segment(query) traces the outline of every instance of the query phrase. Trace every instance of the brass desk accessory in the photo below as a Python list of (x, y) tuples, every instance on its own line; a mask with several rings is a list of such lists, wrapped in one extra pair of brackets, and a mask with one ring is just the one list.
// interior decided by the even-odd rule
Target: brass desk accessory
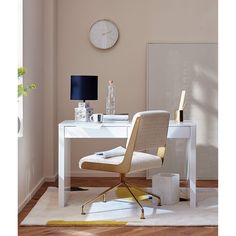
[(186, 91), (184, 90), (182, 90), (181, 95), (179, 106), (178, 110), (175, 112), (175, 121), (178, 122), (183, 122), (184, 118), (183, 117), (183, 111), (185, 104), (185, 97)]
[(175, 113), (175, 121), (178, 122), (183, 122), (183, 110), (177, 110)]

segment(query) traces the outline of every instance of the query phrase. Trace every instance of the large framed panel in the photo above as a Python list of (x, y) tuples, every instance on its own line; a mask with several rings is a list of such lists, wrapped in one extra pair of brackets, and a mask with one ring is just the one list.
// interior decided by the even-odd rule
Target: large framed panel
[[(174, 119), (174, 115), (175, 111), (178, 107), (181, 91), (186, 89), (186, 104), (184, 110), (184, 119), (191, 120), (197, 123), (197, 179), (218, 179), (218, 45), (215, 43), (152, 43), (147, 45), (147, 81), (146, 94), (147, 94), (146, 103), (147, 109), (161, 109), (168, 110), (171, 114), (171, 119)], [(167, 146), (167, 153), (164, 165), (160, 172), (179, 172), (182, 178), (186, 177), (187, 170), (186, 153), (186, 140), (169, 140)], [(149, 176), (158, 171), (149, 171)]]

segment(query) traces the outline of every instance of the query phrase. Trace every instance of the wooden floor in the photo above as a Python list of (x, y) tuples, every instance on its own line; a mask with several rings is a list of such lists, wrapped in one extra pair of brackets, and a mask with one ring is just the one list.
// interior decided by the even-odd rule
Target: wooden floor
[[(218, 227), (134, 227), (130, 226), (102, 227), (54, 227), (50, 226), (46, 227), (41, 226), (37, 227), (33, 226), (18, 226), (18, 235), (33, 236), (48, 235), (67, 236), (91, 236), (95, 235), (106, 236), (117, 236), (121, 235), (128, 236), (132, 235), (139, 236), (151, 236), (155, 235), (162, 236), (178, 236), (182, 235), (187, 236), (191, 235), (196, 236), (218, 236)], [(95, 187), (93, 186), (102, 187), (110, 186), (113, 184), (117, 183), (117, 178), (72, 178), (71, 184), (75, 187), (79, 186), (84, 187)], [(18, 218), (20, 223), (30, 211), (49, 186), (57, 186), (57, 182), (53, 183), (49, 182), (44, 184), (30, 201), (19, 214)], [(151, 180), (147, 180), (144, 178), (129, 178), (129, 182), (130, 182), (142, 187), (151, 187)], [(218, 181), (198, 181), (197, 184), (198, 187), (218, 187)], [(185, 186), (185, 182), (181, 182), (181, 186)]]

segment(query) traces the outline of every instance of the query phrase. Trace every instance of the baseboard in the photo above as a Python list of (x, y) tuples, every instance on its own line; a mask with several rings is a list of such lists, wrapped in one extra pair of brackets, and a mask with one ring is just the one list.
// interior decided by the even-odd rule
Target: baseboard
[(18, 209), (18, 214), (21, 211), (32, 198), (35, 194), (45, 182), (55, 182), (57, 180), (58, 176), (57, 172), (54, 176), (49, 176), (43, 177), (30, 193), (29, 193), (23, 201), (23, 202), (19, 204)]
[[(211, 175), (213, 176), (206, 175), (202, 176), (204, 175), (201, 176), (197, 175), (196, 178), (198, 180), (218, 180), (218, 175)], [(157, 172), (159, 171), (153, 172), (154, 169), (150, 170), (147, 170), (146, 174), (146, 178), (148, 179), (152, 179), (152, 175), (158, 174), (159, 173), (163, 173), (163, 171)], [(186, 175), (184, 175), (180, 173), (179, 172), (180, 176), (180, 179), (183, 180), (187, 178)], [(168, 171), (165, 172), (169, 173)]]
[(33, 189), (26, 197), (23, 201), (23, 202), (19, 204), (18, 209), (18, 214), (21, 211), (32, 198), (35, 194), (45, 182), (45, 178), (43, 177)]
[(55, 182), (56, 181), (58, 177), (58, 173), (57, 173), (53, 176), (45, 176), (44, 181), (45, 182)]
[(202, 177), (201, 175), (201, 177), (197, 176), (197, 178), (196, 176), (197, 180), (218, 180), (218, 176), (212, 177), (214, 176), (206, 176)]
[[(72, 171), (71, 173), (71, 177), (118, 177), (119, 175), (120, 174), (108, 172), (94, 171), (85, 170), (81, 170), (79, 171)], [(145, 172), (139, 172), (135, 173), (132, 173), (127, 175), (127, 177), (145, 177)]]

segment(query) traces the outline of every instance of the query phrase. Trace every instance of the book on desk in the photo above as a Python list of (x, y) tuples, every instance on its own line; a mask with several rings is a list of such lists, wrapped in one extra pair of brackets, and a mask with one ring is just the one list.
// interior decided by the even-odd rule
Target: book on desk
[(103, 122), (129, 122), (129, 115), (127, 114), (116, 114), (112, 115), (103, 115)]

